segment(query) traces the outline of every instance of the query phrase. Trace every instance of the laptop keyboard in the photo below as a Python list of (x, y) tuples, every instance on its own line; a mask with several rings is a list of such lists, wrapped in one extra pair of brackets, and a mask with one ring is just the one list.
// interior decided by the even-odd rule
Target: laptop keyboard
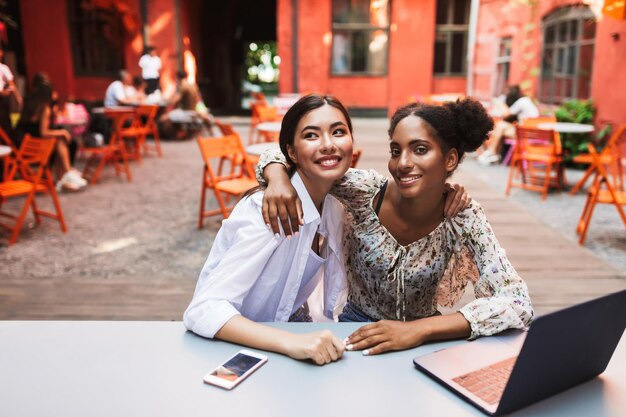
[(452, 379), (453, 381), (460, 385), (489, 404), (494, 404), (499, 402), (517, 357), (515, 356), (463, 375)]

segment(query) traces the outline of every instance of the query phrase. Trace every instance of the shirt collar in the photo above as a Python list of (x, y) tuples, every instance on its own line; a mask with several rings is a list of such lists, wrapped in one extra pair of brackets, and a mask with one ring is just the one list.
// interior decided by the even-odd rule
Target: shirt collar
[(305, 224), (310, 223), (319, 219), (320, 219), (320, 214), (317, 209), (308, 192), (301, 178), (297, 172), (292, 175), (291, 181), (293, 186), (297, 192), (302, 204), (303, 214), (303, 220)]

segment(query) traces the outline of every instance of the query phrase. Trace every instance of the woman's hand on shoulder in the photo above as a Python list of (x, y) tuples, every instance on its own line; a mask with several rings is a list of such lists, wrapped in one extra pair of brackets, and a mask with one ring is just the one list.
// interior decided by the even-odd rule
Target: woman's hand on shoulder
[(286, 354), (292, 358), (302, 360), (310, 360), (318, 365), (322, 365), (336, 361), (341, 358), (345, 349), (344, 344), (338, 337), (328, 330), (323, 330), (318, 332), (303, 334), (292, 334), (286, 344)]
[(302, 206), (296, 191), (290, 181), (284, 181), (274, 180), (268, 184), (263, 196), (262, 211), (264, 222), (270, 227), (274, 234), (280, 234), (279, 220), (286, 236), (298, 233), (299, 225), (303, 225), (302, 216)]
[(465, 187), (461, 184), (448, 182), (445, 184), (446, 192), (446, 198), (444, 206), (444, 216), (447, 218), (453, 217), (463, 210), (469, 207), (471, 201), (471, 197)]
[(382, 320), (377, 322), (365, 325), (361, 327), (349, 336), (345, 341), (347, 350), (363, 350), (363, 355), (372, 355), (390, 351), (402, 350), (418, 346), (426, 341), (426, 335), (425, 328), (419, 325), (419, 321), (405, 322), (390, 320)]

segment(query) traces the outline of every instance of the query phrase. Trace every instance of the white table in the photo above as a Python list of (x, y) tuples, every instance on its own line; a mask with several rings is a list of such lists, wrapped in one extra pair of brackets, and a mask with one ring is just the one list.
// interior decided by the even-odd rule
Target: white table
[(261, 143), (253, 144), (246, 147), (246, 153), (250, 155), (256, 156), (260, 156), (263, 152), (269, 149), (280, 149), (279, 143), (275, 142), (263, 142)]
[(8, 155), (12, 152), (11, 147), (3, 145), (0, 145), (0, 157), (3, 157)]
[(259, 132), (270, 133), (279, 133), (281, 129), (281, 122), (262, 122), (257, 125), (256, 128)]
[(536, 126), (540, 129), (548, 130), (552, 130), (556, 131), (560, 133), (589, 133), (594, 131), (594, 126), (592, 125), (576, 123), (554, 122), (548, 122), (544, 123), (540, 123)]
[[(347, 352), (340, 361), (321, 367), (268, 352), (269, 361), (234, 390), (228, 391), (202, 383), (203, 376), (241, 348), (229, 343), (204, 339), (186, 331), (181, 322), (0, 321), (0, 413), (3, 417), (36, 416), (92, 417), (109, 416), (203, 416), (305, 417), (342, 416), (370, 417), (402, 416), (484, 416), (482, 413), (415, 369), (412, 363), (413, 357), (467, 341), (435, 343), (404, 351), (369, 357), (362, 356), (360, 352)], [(517, 412), (512, 416), (577, 416), (612, 417), (623, 416), (626, 409), (626, 341), (623, 337), (606, 371), (600, 377)], [(360, 325), (355, 323), (286, 323), (273, 325), (296, 333), (330, 328), (341, 340)]]

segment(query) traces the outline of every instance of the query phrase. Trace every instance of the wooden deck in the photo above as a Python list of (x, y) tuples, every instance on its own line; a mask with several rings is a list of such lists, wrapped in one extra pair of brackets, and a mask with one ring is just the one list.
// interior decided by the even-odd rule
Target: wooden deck
[[(164, 143), (164, 159), (146, 158), (140, 166), (133, 164), (133, 182), (116, 181), (113, 177), (79, 194), (62, 196), (62, 202), (70, 230), (63, 236), (55, 223), (47, 223), (32, 231), (25, 231), (15, 247), (0, 247), (0, 319), (153, 320), (179, 320), (191, 298), (199, 272), (208, 253), (211, 241), (220, 224), (210, 220), (203, 231), (196, 230), (196, 217), (202, 165), (195, 142)], [(464, 184), (483, 206), (501, 243), (515, 267), (528, 284), (537, 314), (541, 314), (591, 298), (626, 288), (626, 274), (606, 264), (588, 250), (568, 240), (507, 199), (461, 169), (454, 179)], [(356, 146), (363, 148), (363, 156), (358, 167), (375, 169), (387, 174), (387, 122), (380, 120), (355, 120)], [(94, 249), (103, 241), (122, 238), (134, 235), (137, 244), (99, 255)], [(98, 210), (123, 194), (124, 205), (113, 205), (104, 210)], [(234, 126), (247, 139), (246, 125)], [(472, 298), (472, 294), (466, 294), (465, 301)], [(106, 229), (96, 227), (106, 223)]]

